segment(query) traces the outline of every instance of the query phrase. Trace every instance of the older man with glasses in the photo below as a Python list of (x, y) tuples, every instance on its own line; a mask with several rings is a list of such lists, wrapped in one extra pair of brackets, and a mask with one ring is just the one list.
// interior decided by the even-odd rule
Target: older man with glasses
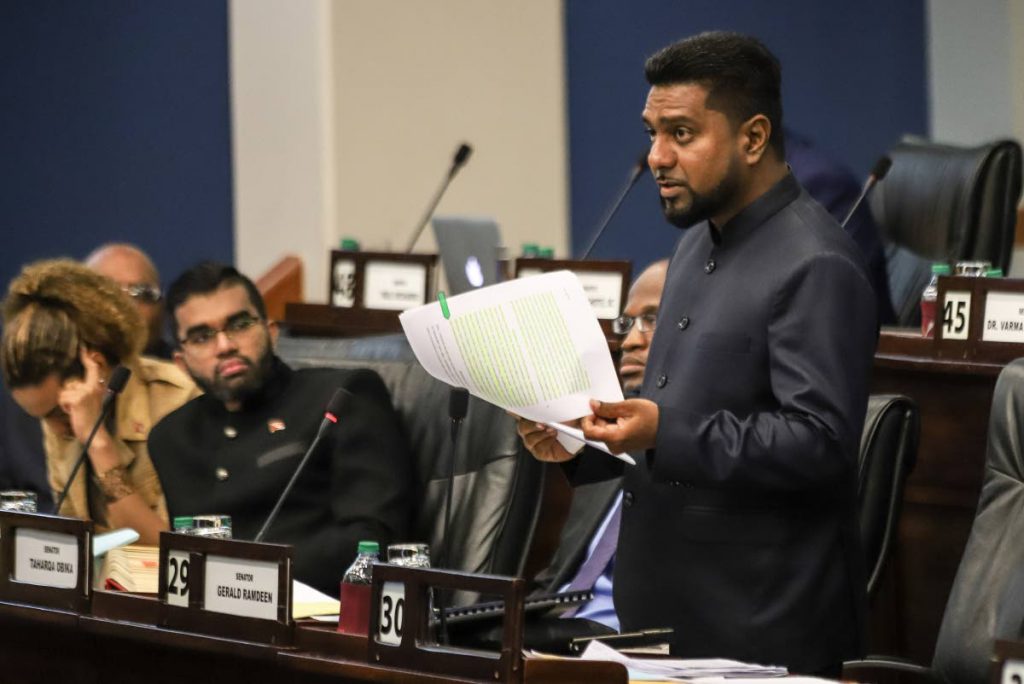
[(171, 517), (210, 513), (231, 515), (235, 538), (252, 539), (263, 524), (318, 429), (329, 399), (339, 387), (348, 391), (337, 425), (324, 436), (264, 540), (294, 545), (296, 578), (332, 595), (355, 554), (358, 540), (375, 540), (383, 545), (406, 537), (409, 526), (412, 482), (411, 459), (387, 391), (379, 375), (367, 369), (290, 369), (273, 353), (278, 331), (276, 323), (267, 319), (264, 303), (253, 282), (228, 265), (205, 262), (183, 273), (167, 290), (168, 318), (179, 346), (173, 359), (207, 392), (163, 419), (150, 433), (149, 448), (162, 483)]
[(150, 258), (136, 246), (122, 243), (108, 243), (97, 248), (86, 257), (84, 263), (95, 271), (115, 281), (132, 300), (145, 320), (148, 332), (148, 336), (143, 353), (157, 358), (171, 359), (172, 348), (162, 336), (163, 313), (162, 296), (158, 271)]

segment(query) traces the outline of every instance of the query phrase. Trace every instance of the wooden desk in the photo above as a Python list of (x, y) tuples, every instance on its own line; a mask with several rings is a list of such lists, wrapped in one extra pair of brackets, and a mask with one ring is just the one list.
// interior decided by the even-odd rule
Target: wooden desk
[[(96, 594), (105, 612), (119, 617), (104, 617), (0, 602), (0, 672), (4, 672), (4, 681), (22, 684), (110, 684), (133, 681), (149, 684), (179, 684), (183, 682), (214, 682), (218, 684), (251, 684), (255, 682), (322, 684), (345, 682), (381, 682), (399, 684), (441, 684), (448, 681), (478, 684), (488, 680), (463, 679), (372, 665), (358, 657), (366, 654), (365, 640), (335, 634), (331, 628), (297, 625), (294, 646), (284, 647), (243, 642), (158, 628), (148, 621), (156, 616), (156, 599), (138, 601), (138, 597), (102, 597)], [(576, 682), (626, 684), (626, 670), (617, 663), (532, 660), (524, 661), (524, 681), (528, 684), (552, 684), (556, 682)]]
[(888, 568), (880, 595), (872, 609), (870, 650), (906, 656), (922, 664), (930, 663), (946, 602), (970, 530), (982, 482), (990, 407), (996, 379), (1005, 363), (976, 360), (937, 359), (934, 342), (912, 331), (883, 330), (874, 362), (871, 393), (900, 393), (915, 399), (921, 411), (921, 437), (916, 465), (906, 485), (898, 542)]
[[(305, 303), (288, 303), (285, 307), (285, 316), (281, 322), (291, 335), (300, 336), (348, 338), (398, 333), (402, 332), (398, 311), (383, 311), (336, 307), (328, 305)], [(613, 356), (618, 353), (622, 338), (612, 331), (612, 320), (601, 319), (599, 322)]]

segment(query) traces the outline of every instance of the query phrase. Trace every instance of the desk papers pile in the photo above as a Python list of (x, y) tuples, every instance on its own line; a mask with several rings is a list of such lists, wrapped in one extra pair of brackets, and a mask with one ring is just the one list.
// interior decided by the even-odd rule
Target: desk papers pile
[[(784, 677), (789, 673), (785, 667), (757, 665), (722, 659), (683, 659), (641, 658), (629, 657), (602, 643), (596, 641), (589, 644), (580, 659), (620, 662), (628, 668), (630, 681), (685, 681), (700, 684), (711, 684), (724, 678), (729, 678), (729, 684), (737, 684), (737, 678), (754, 679)], [(786, 684), (792, 684), (788, 678)]]

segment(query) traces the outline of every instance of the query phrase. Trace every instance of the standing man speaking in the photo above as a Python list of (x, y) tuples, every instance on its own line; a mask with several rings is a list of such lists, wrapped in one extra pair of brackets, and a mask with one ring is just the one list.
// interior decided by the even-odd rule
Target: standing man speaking
[[(674, 627), (673, 653), (684, 656), (716, 656), (790, 667), (791, 671), (838, 676), (843, 659), (861, 653), (866, 584), (855, 516), (856, 464), (876, 335), (875, 297), (857, 246), (793, 178), (784, 160), (779, 61), (758, 40), (737, 34), (715, 32), (698, 35), (666, 47), (648, 60), (644, 71), (651, 86), (642, 116), (651, 141), (648, 159), (668, 222), (685, 231), (671, 261), (640, 398), (611, 403), (592, 402), (593, 415), (581, 421), (587, 438), (605, 441), (613, 450), (645, 453), (624, 475), (622, 518), (614, 580), (614, 601), (624, 630), (663, 626)], [(519, 431), (529, 449), (541, 460), (560, 461), (572, 458), (554, 439), (554, 431), (520, 420)], [(608, 458), (588, 451), (581, 458)]]

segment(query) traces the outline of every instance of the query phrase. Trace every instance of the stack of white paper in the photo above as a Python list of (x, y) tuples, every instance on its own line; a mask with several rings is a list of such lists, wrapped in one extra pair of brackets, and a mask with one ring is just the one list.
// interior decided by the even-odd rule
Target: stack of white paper
[(665, 681), (689, 681), (722, 678), (751, 678), (784, 677), (789, 673), (785, 667), (758, 665), (723, 659), (673, 659), (628, 657), (601, 642), (591, 642), (582, 655), (581, 659), (619, 662), (626, 666), (631, 680), (638, 681), (660, 680)]
[[(606, 341), (593, 310), (577, 277), (567, 270), (513, 280), (476, 290), (446, 300), (446, 305), (436, 302), (402, 312), (399, 318), (416, 358), (428, 373), (447, 384), (468, 389), (471, 394), (529, 420), (552, 425), (562, 433), (558, 438), (571, 451), (580, 446), (581, 431), (559, 424), (591, 414), (589, 399), (613, 402), (624, 400)], [(629, 463), (636, 464), (628, 454), (612, 454)], [(611, 453), (604, 443), (587, 442), (598, 448)]]

